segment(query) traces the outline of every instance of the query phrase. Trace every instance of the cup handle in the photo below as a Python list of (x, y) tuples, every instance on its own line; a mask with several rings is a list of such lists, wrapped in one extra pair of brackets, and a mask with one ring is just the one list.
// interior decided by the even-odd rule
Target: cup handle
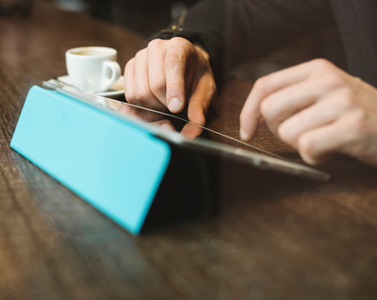
[[(103, 63), (103, 73), (102, 78), (101, 91), (107, 91), (111, 86), (117, 82), (120, 76), (121, 71), (120, 67), (118, 63), (113, 61), (107, 61)], [(109, 71), (111, 71), (111, 75), (109, 78)]]

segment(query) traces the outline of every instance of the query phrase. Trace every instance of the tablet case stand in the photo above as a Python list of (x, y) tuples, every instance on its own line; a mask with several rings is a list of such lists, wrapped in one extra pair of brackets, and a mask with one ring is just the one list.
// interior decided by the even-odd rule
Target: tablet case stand
[(211, 212), (211, 179), (209, 161), (200, 154), (169, 143), (158, 138), (143, 128), (124, 118), (108, 113), (100, 108), (68, 96), (34, 86), (28, 94), (11, 142), (11, 147), (134, 235), (174, 223), (205, 216)]

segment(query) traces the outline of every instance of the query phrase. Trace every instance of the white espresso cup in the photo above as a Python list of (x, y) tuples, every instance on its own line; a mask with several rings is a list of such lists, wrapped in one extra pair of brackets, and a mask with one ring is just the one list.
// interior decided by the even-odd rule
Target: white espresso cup
[(66, 53), (66, 63), (68, 74), (74, 85), (82, 90), (90, 92), (103, 92), (108, 90), (119, 78), (121, 74), (121, 70), (119, 64), (116, 62), (117, 58), (117, 51), (114, 49), (106, 47), (82, 47), (70, 49)]

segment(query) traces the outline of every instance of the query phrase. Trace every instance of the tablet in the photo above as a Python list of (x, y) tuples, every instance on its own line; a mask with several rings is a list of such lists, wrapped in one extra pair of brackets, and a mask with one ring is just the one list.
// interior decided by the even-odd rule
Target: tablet
[[(315, 169), (289, 160), (234, 138), (208, 128), (200, 126), (187, 120), (165, 112), (161, 112), (151, 109), (108, 98), (85, 92), (76, 89), (57, 82), (43, 82), (43, 87), (66, 95), (85, 102), (111, 114), (115, 117), (125, 119), (136, 126), (140, 127), (154, 136), (167, 142), (184, 148), (240, 161), (262, 170), (270, 170), (303, 177), (319, 181), (326, 181), (330, 179), (330, 175), (324, 172)], [(193, 138), (189, 138), (179, 133), (179, 131), (166, 130), (160, 125), (165, 123), (172, 124), (178, 129), (189, 123), (193, 126), (199, 126), (204, 130), (222, 136), (224, 140), (228, 140), (229, 144), (222, 143), (201, 137)]]

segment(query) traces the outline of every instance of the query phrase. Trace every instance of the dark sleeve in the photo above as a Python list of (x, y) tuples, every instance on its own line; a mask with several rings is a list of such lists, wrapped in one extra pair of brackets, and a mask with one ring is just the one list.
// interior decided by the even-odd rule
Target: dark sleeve
[(223, 30), (225, 17), (224, 12), (225, 4), (225, 0), (204, 0), (199, 2), (190, 9), (184, 19), (184, 23), (179, 27), (177, 27), (178, 23), (178, 19), (173, 21), (171, 25), (167, 29), (157, 33), (149, 38), (148, 42), (156, 38), (169, 39), (175, 37), (183, 37), (194, 43), (200, 43), (207, 51), (213, 61), (217, 61), (220, 52), (222, 51), (224, 42)]
[(352, 0), (347, 1), (337, 0), (333, 0), (333, 9), (342, 38), (348, 65), (348, 70), (352, 75), (357, 76), (369, 83), (377, 87), (377, 1), (373, 0)]
[(211, 64), (218, 81), (224, 78), (232, 67), (244, 61), (268, 54), (287, 43), (300, 37), (323, 29), (335, 23), (330, 2), (329, 0), (204, 0), (195, 5), (188, 13), (182, 26), (167, 34), (158, 34), (151, 38), (171, 38), (177, 36), (185, 37), (193, 43), (198, 42), (203, 45), (211, 56)]

